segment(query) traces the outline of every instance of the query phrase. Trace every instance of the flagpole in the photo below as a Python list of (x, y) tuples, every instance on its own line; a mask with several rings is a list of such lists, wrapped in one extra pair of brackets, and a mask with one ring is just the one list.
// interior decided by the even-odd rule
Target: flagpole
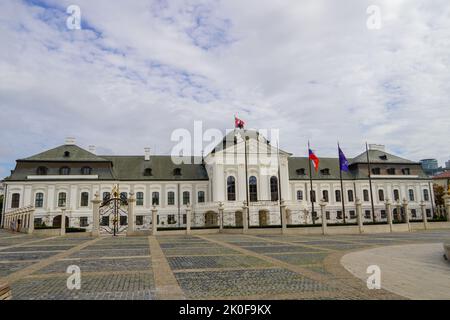
[(249, 194), (249, 188), (248, 173), (247, 154), (247, 137), (245, 134), (245, 129), (242, 129), (244, 133), (244, 140), (245, 158), (245, 168), (246, 186), (246, 193), (247, 211), (247, 217), (248, 223), (247, 225), (249, 228), (250, 224), (250, 217), (249, 219), (250, 213)]
[(280, 166), (279, 149), (279, 141), (277, 141), (277, 153), (278, 171), (278, 198), (280, 213), (280, 220), (282, 227), (283, 225), (283, 220), (282, 222), (283, 216), (282, 218), (281, 200), (281, 186), (280, 171)]
[(316, 199), (313, 199), (313, 186), (312, 175), (311, 160), (309, 157), (310, 143), (308, 139), (308, 161), (309, 167), (310, 185), (310, 198), (312, 206), (312, 220), (313, 224), (315, 224), (314, 213), (314, 200)]
[(340, 151), (340, 146), (338, 141), (338, 149), (339, 167), (340, 178), (341, 194), (341, 198), (343, 214), (343, 221), (344, 225), (346, 222), (346, 218), (345, 203), (344, 204), (345, 199), (344, 192), (342, 174), (341, 162)]
[(368, 145), (366, 141), (366, 150), (368, 169), (368, 174), (370, 191), (370, 195), (372, 212), (373, 221), (374, 223), (376, 222), (375, 215), (374, 203), (373, 196), (372, 186), (371, 171), (371, 167), (370, 163)]

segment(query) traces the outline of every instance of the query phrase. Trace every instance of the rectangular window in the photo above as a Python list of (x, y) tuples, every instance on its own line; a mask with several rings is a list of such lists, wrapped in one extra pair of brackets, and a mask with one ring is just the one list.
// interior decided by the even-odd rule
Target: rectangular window
[(409, 189), (409, 200), (411, 201), (415, 201), (414, 189), (413, 191), (413, 189)]
[(186, 192), (183, 192), (183, 205), (188, 205), (190, 202), (190, 193), (188, 191), (184, 191)]
[(176, 224), (175, 215), (168, 215), (168, 224)]
[(311, 201), (315, 203), (316, 201), (316, 195), (315, 190), (311, 190), (310, 193), (311, 191)]
[(337, 219), (342, 219), (342, 211), (338, 210), (340, 211), (337, 211)]
[(100, 225), (103, 226), (109, 226), (109, 216), (104, 216), (101, 218), (101, 222)]
[(144, 216), (140, 215), (136, 216), (136, 225), (138, 226), (142, 226), (143, 224)]
[(144, 204), (144, 193), (142, 192), (137, 192), (136, 195), (136, 205), (139, 206), (143, 206)]
[(328, 211), (324, 212), (326, 213), (326, 219), (329, 220), (330, 220), (330, 212)]
[(129, 224), (127, 222), (127, 216), (120, 216), (120, 225), (125, 225)]
[(303, 201), (303, 192), (302, 190), (298, 190), (297, 193), (297, 200), (299, 201)]
[(341, 202), (341, 191), (339, 190), (335, 190), (335, 198), (336, 202)]
[(205, 192), (203, 191), (199, 191), (198, 194), (198, 203), (204, 203), (205, 201)]
[(175, 205), (175, 193), (171, 191), (172, 192), (168, 192), (168, 197), (167, 195), (168, 201), (168, 205)]
[(388, 175), (395, 175), (396, 173), (396, 172), (395, 168), (388, 168), (387, 171)]
[(83, 207), (87, 207), (89, 204), (89, 193), (87, 192), (83, 192), (81, 193), (81, 197), (80, 206)]
[(381, 218), (384, 219), (387, 217), (386, 212), (385, 210), (381, 210)]
[(103, 192), (103, 201), (109, 200), (110, 198), (110, 192)]
[(375, 175), (380, 175), (381, 171), (381, 169), (379, 168), (373, 168), (372, 170), (372, 174)]
[(35, 200), (35, 207), (38, 208), (42, 208), (43, 206), (43, 200), (44, 196), (43, 193), (36, 193)]
[(159, 204), (159, 192), (153, 192), (152, 195), (152, 205), (158, 206)]
[(185, 214), (183, 214), (183, 224), (186, 224), (187, 222), (187, 215)]
[(369, 191), (366, 189), (364, 189), (363, 192), (363, 199), (366, 203), (367, 202), (370, 200), (369, 197)]
[(13, 194), (12, 195), (11, 208), (19, 208), (20, 204), (20, 195), (19, 193), (15, 193)]
[(354, 210), (350, 210), (349, 212), (350, 214), (350, 218), (356, 218), (356, 214)]
[(66, 193), (62, 192), (60, 194), (59, 192), (58, 199), (58, 207), (65, 207), (66, 205)]
[(428, 201), (430, 200), (429, 195), (428, 189), (424, 189), (423, 191), (424, 201)]
[(369, 210), (365, 210), (365, 218), (370, 219), (371, 217), (371, 211)]
[(35, 228), (37, 226), (41, 226), (42, 224), (42, 218), (35, 218), (34, 220), (34, 224)]
[(411, 214), (412, 218), (416, 218), (417, 216), (417, 210), (415, 209), (411, 209)]
[(431, 219), (431, 209), (426, 209), (426, 213), (427, 217), (430, 217)]
[(88, 222), (88, 218), (86, 217), (80, 217), (80, 227), (87, 227), (89, 226)]
[(353, 190), (348, 190), (348, 201), (350, 202), (354, 202)]

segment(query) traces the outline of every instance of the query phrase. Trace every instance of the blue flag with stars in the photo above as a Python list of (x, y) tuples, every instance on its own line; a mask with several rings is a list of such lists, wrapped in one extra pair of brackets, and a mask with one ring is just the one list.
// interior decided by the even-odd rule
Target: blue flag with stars
[(341, 147), (338, 147), (339, 155), (340, 170), (343, 171), (348, 172), (349, 170), (348, 165), (349, 165), (348, 161), (343, 152), (340, 148)]

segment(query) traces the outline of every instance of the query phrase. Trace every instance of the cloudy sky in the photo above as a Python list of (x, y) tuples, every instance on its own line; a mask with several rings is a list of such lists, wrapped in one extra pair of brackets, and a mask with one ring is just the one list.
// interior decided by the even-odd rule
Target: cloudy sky
[[(176, 128), (193, 129), (194, 120), (203, 121), (203, 128), (232, 129), (234, 114), (247, 121), (248, 127), (264, 129), (279, 128), (282, 148), (297, 155), (305, 155), (308, 138), (319, 156), (334, 156), (337, 139), (350, 158), (361, 152), (365, 142), (385, 144), (388, 150), (413, 160), (434, 157), (441, 162), (450, 159), (450, 2), (446, 0), (286, 0), (160, 1), (59, 0), (37, 1), (1, 0), (0, 5), (0, 120), (0, 177), (5, 177), (14, 166), (13, 161), (62, 144), (66, 136), (74, 136), (80, 146), (96, 145), (100, 153), (119, 154), (143, 154), (143, 148), (150, 145), (155, 153), (169, 154), (174, 144), (169, 138)], [(67, 28), (67, 7), (73, 3), (81, 9), (81, 31)], [(377, 5), (381, 11), (381, 29), (369, 29), (367, 7)]]

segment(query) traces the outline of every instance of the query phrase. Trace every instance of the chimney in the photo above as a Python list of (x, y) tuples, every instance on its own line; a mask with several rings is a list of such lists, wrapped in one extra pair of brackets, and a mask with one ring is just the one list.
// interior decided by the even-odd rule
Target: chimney
[(145, 147), (147, 148), (144, 148), (144, 157), (145, 161), (149, 161), (150, 159), (150, 153), (151, 149), (149, 147)]
[(72, 137), (66, 137), (65, 141), (65, 145), (75, 145), (76, 141), (76, 139)]
[(90, 153), (96, 154), (94, 153), (96, 153), (96, 147), (93, 145), (89, 145), (88, 149)]
[(385, 152), (385, 145), (377, 144), (369, 144), (369, 150), (376, 150), (380, 151)]

